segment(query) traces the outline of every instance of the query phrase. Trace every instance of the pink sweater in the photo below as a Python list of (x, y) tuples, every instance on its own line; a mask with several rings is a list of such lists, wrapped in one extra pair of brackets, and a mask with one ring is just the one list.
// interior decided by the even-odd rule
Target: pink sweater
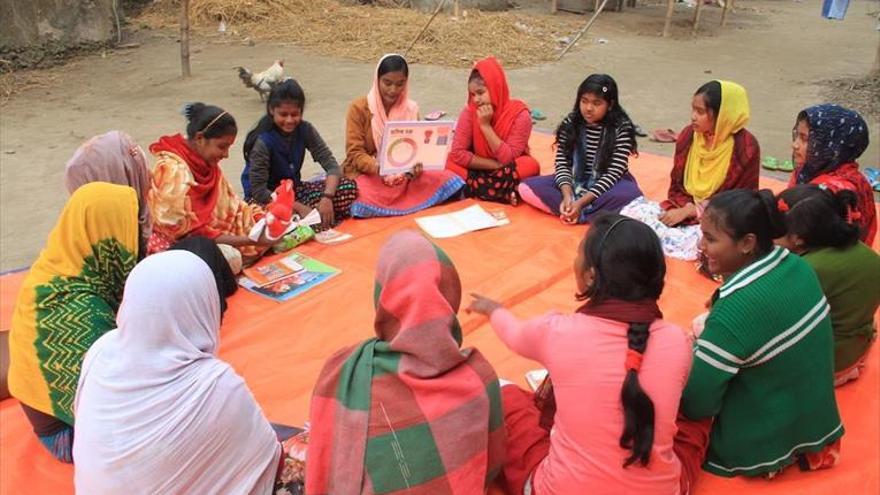
[(499, 309), (491, 314), (491, 324), (501, 340), (516, 353), (542, 363), (549, 371), (553, 379), (557, 408), (554, 427), (551, 432), (549, 454), (536, 469), (533, 479), (535, 492), (541, 495), (564, 494), (678, 494), (681, 465), (673, 451), (673, 438), (677, 430), (675, 423), (681, 394), (687, 380), (692, 358), (691, 345), (682, 328), (659, 320), (652, 325), (639, 380), (655, 406), (655, 436), (649, 464), (646, 468), (637, 463), (625, 469), (623, 463), (631, 451), (620, 448), (619, 441), (624, 425), (620, 395), (625, 373), (624, 364), (627, 347), (627, 326), (623, 323), (582, 314), (551, 314), (521, 322), (509, 310)]
[[(495, 160), (502, 164), (508, 164), (513, 163), (515, 159), (524, 154), (527, 148), (532, 128), (532, 122), (529, 112), (524, 111), (519, 114), (514, 122), (508, 137), (495, 152)], [(456, 124), (450, 156), (452, 162), (464, 168), (468, 167), (474, 155), (473, 148), (473, 125), (480, 125), (474, 122), (466, 106), (460, 114)]]

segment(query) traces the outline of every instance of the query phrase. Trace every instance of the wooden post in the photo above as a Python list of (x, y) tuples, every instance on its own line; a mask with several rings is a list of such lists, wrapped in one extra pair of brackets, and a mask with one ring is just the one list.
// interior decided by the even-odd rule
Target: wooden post
[(730, 10), (732, 11), (733, 7), (734, 0), (725, 0), (724, 8), (723, 9), (721, 19), (721, 25), (723, 28), (726, 24), (726, 21), (729, 9)]
[(662, 37), (668, 37), (669, 28), (670, 26), (674, 10), (675, 0), (668, 0), (667, 5), (667, 9), (664, 27)]
[(460, 18), (461, 11), (460, 10), (460, 0), (454, 0), (453, 7), (453, 17), (457, 19)]
[(880, 75), (880, 42), (878, 42), (877, 50), (874, 62), (872, 68), (870, 75), (876, 75), (874, 76)]
[(557, 11), (557, 0), (550, 0), (550, 12), (551, 14), (555, 14)]
[(190, 37), (189, 6), (191, 1), (187, 0), (181, 0), (180, 25), (180, 39), (182, 76), (185, 78), (191, 77), (190, 53), (189, 49)]
[(704, 0), (695, 0), (697, 1), (694, 14), (693, 21), (692, 31), (691, 33), (694, 37), (697, 33), (699, 19)]

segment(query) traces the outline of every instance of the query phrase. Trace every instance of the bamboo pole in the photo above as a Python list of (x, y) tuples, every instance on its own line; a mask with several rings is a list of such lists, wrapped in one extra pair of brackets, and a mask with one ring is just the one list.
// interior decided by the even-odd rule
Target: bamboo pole
[(669, 29), (673, 15), (674, 9), (675, 0), (668, 0), (667, 5), (667, 9), (662, 37), (668, 37)]
[(880, 42), (878, 42), (877, 50), (874, 62), (872, 68), (870, 75), (880, 75)]
[(460, 0), (454, 0), (453, 5), (453, 17), (457, 19), (460, 18), (461, 11), (460, 6)]
[(121, 25), (118, 8), (118, 0), (113, 0), (112, 4), (112, 8), (115, 22), (117, 38), (116, 44), (118, 45), (122, 43), (122, 36)]
[(190, 39), (189, 5), (190, 5), (190, 0), (181, 0), (180, 25), (181, 65), (182, 75), (185, 79), (191, 77), (190, 53), (189, 47)]
[(560, 60), (589, 29), (595, 21), (607, 4), (608, 0), (602, 0), (602, 2), (587, 23), (569, 44), (565, 48), (560, 54), (556, 60)]
[(696, 4), (695, 9), (693, 20), (692, 33), (691, 31), (692, 36), (696, 36), (697, 32), (700, 15), (704, 0), (696, 0)]
[(441, 0), (438, 5), (434, 12), (430, 18), (422, 29), (412, 41), (409, 46), (404, 53), (404, 59), (408, 54), (418, 40), (424, 33), (445, 4), (447, 0)]
[(726, 24), (727, 17), (729, 9), (731, 12), (734, 7), (734, 0), (725, 0), (724, 7), (722, 12), (721, 21), (721, 25), (723, 28)]

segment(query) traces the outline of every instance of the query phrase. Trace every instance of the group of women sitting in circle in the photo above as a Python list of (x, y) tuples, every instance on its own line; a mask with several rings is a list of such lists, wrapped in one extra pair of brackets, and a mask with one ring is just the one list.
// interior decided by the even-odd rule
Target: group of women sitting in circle
[[(88, 140), (67, 164), (66, 183), (71, 195), (43, 250), (24, 281), (13, 315), (9, 383), (39, 439), (58, 460), (75, 463), (75, 485), (81, 493), (170, 492), (286, 493), (285, 451), (243, 380), (217, 356), (220, 320), (236, 284), (230, 262), (255, 260), (272, 242), (246, 236), (282, 179), (293, 179), (298, 213), (319, 209), (325, 229), (350, 216), (402, 215), (463, 196), (514, 204), (522, 201), (569, 224), (592, 224), (573, 256), (579, 308), (575, 314), (554, 313), (523, 321), (492, 300), (476, 294), (466, 310), (487, 315), (499, 338), (515, 352), (548, 368), (549, 377), (534, 394), (500, 379), (477, 349), (461, 349), (461, 283), (451, 258), (416, 231), (398, 232), (381, 249), (376, 276), (374, 338), (332, 355), (319, 376), (312, 401), (305, 481), (306, 493), (482, 493), (495, 481), (512, 493), (692, 493), (701, 468), (720, 476), (773, 476), (794, 463), (806, 471), (835, 465), (844, 433), (833, 388), (859, 376), (876, 333), (873, 318), (880, 301), (880, 256), (869, 247), (876, 232), (873, 196), (855, 161), (868, 145), (868, 127), (857, 113), (835, 105), (812, 106), (797, 115), (792, 144), (795, 169), (789, 189), (778, 195), (758, 188), (759, 146), (747, 129), (749, 107), (745, 89), (727, 80), (707, 82), (693, 97), (692, 123), (678, 135), (668, 199), (660, 204), (644, 200), (627, 162), (637, 151), (633, 124), (621, 106), (616, 82), (608, 75), (591, 75), (578, 87), (574, 108), (558, 127), (555, 175), (543, 176), (527, 148), (532, 123), (525, 103), (511, 99), (502, 68), (492, 57), (477, 63), (468, 80), (468, 103), (459, 116), (447, 170), (380, 176), (375, 154), (386, 122), (419, 118), (418, 106), (408, 98), (408, 67), (400, 55), (383, 57), (368, 95), (353, 102), (348, 113), (345, 160), (340, 167), (314, 126), (303, 120), (305, 96), (296, 82), (288, 79), (271, 93), (265, 115), (245, 140), (244, 200), (237, 195), (219, 168), (238, 132), (233, 116), (215, 106), (188, 105), (186, 135), (164, 136), (149, 147), (157, 162), (150, 172), (144, 152), (125, 133), (114, 131)], [(691, 330), (665, 321), (657, 303), (663, 290), (667, 255), (691, 259), (701, 252), (710, 271), (724, 278)], [(303, 180), (301, 170), (306, 149), (327, 173), (321, 180)]]

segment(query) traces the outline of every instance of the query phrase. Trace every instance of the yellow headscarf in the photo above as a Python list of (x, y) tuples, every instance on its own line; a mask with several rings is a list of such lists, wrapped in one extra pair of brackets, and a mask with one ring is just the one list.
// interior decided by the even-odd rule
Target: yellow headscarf
[(741, 85), (733, 82), (719, 80), (721, 87), (721, 104), (716, 120), (713, 142), (707, 142), (702, 134), (695, 132), (688, 156), (684, 176), (684, 188), (697, 202), (705, 200), (714, 194), (726, 178), (734, 150), (734, 134), (743, 129), (749, 121), (750, 115), (749, 103), (746, 91)]
[(99, 182), (82, 185), (70, 197), (48, 239), (47, 244), (31, 268), (21, 287), (13, 314), (9, 344), (10, 350), (9, 388), (13, 396), (32, 408), (73, 425), (72, 405), (85, 352), (97, 338), (115, 327), (115, 314), (122, 296), (125, 279), (135, 264), (138, 250), (138, 195), (131, 187)]

